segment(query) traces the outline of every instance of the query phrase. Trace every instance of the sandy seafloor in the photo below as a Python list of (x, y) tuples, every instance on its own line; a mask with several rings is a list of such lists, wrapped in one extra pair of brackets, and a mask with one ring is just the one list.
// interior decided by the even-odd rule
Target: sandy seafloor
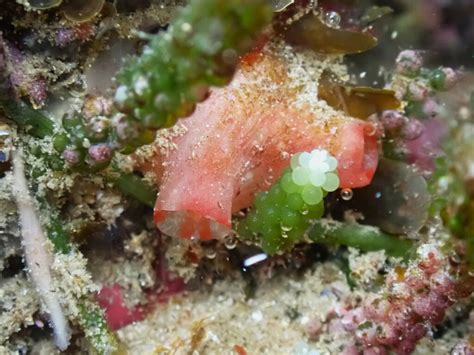
[[(356, 301), (364, 298), (365, 292), (357, 289), (350, 292), (345, 276), (335, 264), (327, 262), (315, 266), (298, 279), (282, 275), (265, 282), (259, 286), (254, 298), (247, 300), (244, 291), (245, 284), (243, 280), (224, 280), (215, 284), (211, 292), (194, 292), (176, 297), (167, 304), (159, 305), (155, 312), (145, 320), (128, 326), (119, 331), (119, 336), (129, 354), (244, 354), (239, 352), (243, 349), (249, 354), (293, 354), (298, 355), (339, 354), (342, 343), (347, 339), (341, 339), (340, 334), (327, 332), (315, 339), (311, 340), (309, 334), (314, 321), (324, 323), (329, 312), (340, 305), (342, 299)], [(435, 340), (425, 338), (419, 345), (415, 354), (448, 354), (459, 339), (447, 331), (442, 338)]]

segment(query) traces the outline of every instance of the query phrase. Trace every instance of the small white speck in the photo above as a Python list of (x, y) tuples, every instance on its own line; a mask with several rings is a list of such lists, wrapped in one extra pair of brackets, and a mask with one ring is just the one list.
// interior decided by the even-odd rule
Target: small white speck
[(263, 319), (263, 315), (261, 311), (256, 311), (251, 314), (251, 317), (254, 321), (259, 322)]
[(139, 95), (143, 95), (145, 91), (146, 90), (147, 90), (149, 86), (148, 82), (146, 78), (142, 76), (139, 76), (141, 77), (137, 78), (134, 84), (134, 91)]
[(268, 255), (264, 253), (260, 253), (252, 256), (246, 259), (243, 264), (244, 264), (245, 267), (248, 267), (258, 263), (267, 259), (268, 257)]
[(115, 100), (120, 103), (123, 103), (128, 97), (128, 91), (126, 86), (122, 85), (118, 87), (115, 94)]
[(300, 321), (301, 325), (306, 325), (310, 320), (310, 318), (306, 316), (302, 316)]
[(397, 38), (398, 37), (398, 33), (397, 31), (393, 31), (391, 34), (391, 39), (393, 40)]
[(469, 118), (471, 113), (470, 112), (469, 108), (465, 106), (462, 106), (459, 110), (459, 115), (461, 119), (466, 120)]
[(190, 32), (192, 30), (192, 26), (188, 23), (183, 23), (181, 27), (181, 29), (185, 32)]
[(444, 191), (446, 191), (448, 188), (451, 181), (450, 177), (446, 176), (442, 177), (438, 180), (438, 186)]
[(220, 339), (219, 338), (215, 333), (211, 331), (207, 331), (207, 338), (211, 340), (216, 343), (220, 343)]
[(368, 72), (363, 72), (361, 73), (360, 73), (359, 77), (362, 79), (366, 77), (367, 73)]

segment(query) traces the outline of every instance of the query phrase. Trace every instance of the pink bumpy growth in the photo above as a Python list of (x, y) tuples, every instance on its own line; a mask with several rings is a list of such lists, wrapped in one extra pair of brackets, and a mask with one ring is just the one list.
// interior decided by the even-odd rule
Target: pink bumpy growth
[(386, 280), (386, 288), (379, 293), (369, 296), (359, 307), (339, 312), (338, 317), (331, 321), (331, 328), (339, 327), (339, 331), (348, 333), (347, 342), (343, 354), (360, 353), (362, 349), (364, 354), (410, 354), (414, 351), (418, 341), (424, 337), (430, 328), (434, 327), (442, 322), (449, 307), (461, 299), (470, 295), (474, 289), (474, 278), (464, 269), (465, 265), (453, 264), (450, 258), (442, 254), (438, 247), (426, 244), (418, 248), (420, 260), (407, 268), (396, 267)]

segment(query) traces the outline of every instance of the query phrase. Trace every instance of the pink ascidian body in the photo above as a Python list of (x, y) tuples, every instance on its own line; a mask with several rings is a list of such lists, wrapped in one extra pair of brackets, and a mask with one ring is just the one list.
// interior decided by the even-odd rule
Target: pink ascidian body
[(326, 149), (338, 159), (338, 173), (342, 188), (362, 187), (369, 184), (376, 169), (378, 158), (377, 137), (371, 124), (345, 115), (321, 103), (315, 95), (309, 99), (301, 100), (303, 88), (294, 85), (294, 78), (289, 78), (287, 64), (280, 56), (266, 52), (250, 62), (243, 61), (233, 80), (227, 87), (212, 90), (208, 99), (199, 105), (191, 116), (181, 121), (187, 132), (174, 139), (175, 149), (165, 155), (157, 157), (153, 165), (160, 183), (160, 190), (155, 208), (155, 221), (163, 233), (184, 238), (197, 237), (204, 240), (222, 237), (231, 230), (231, 214), (251, 205), (257, 192), (269, 189), (288, 165), (292, 154), (317, 148)]

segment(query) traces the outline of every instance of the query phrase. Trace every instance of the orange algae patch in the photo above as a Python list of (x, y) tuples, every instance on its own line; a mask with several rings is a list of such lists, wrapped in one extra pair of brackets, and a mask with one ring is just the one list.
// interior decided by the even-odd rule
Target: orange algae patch
[(399, 282), (403, 282), (405, 279), (406, 268), (400, 266), (396, 266), (394, 269), (396, 277), (396, 281)]
[(205, 240), (222, 237), (230, 232), (231, 224), (231, 214), (251, 205), (256, 193), (267, 189), (277, 180), (288, 165), (292, 154), (317, 148), (325, 148), (339, 160), (338, 171), (342, 187), (359, 187), (367, 185), (371, 180), (376, 168), (378, 159), (377, 138), (370, 123), (354, 119), (330, 109), (328, 114), (319, 114), (310, 108), (317, 103), (317, 99), (296, 106), (300, 89), (288, 76), (284, 61), (276, 56), (265, 54), (252, 61), (243, 63), (233, 80), (227, 87), (213, 90), (208, 100), (198, 105), (195, 112), (181, 123), (186, 127), (186, 133), (173, 139), (176, 149), (163, 156), (155, 157), (162, 162), (155, 170), (160, 182), (160, 191), (155, 207), (155, 221), (161, 231), (167, 234), (184, 238), (196, 237)]
[(244, 347), (243, 347), (239, 345), (234, 345), (234, 350), (236, 354), (241, 355), (247, 355), (247, 353)]

